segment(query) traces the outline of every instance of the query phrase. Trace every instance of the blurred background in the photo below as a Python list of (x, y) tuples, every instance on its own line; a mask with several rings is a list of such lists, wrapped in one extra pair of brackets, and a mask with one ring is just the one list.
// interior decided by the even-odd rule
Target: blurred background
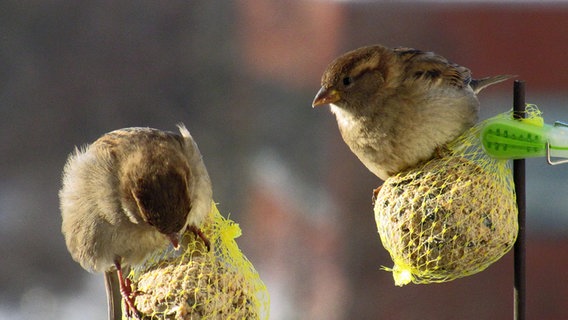
[[(102, 276), (89, 274), (70, 258), (61, 235), (57, 193), (65, 159), (75, 146), (85, 144), (114, 129), (131, 126), (147, 126), (174, 131), (176, 122), (185, 122), (199, 145), (213, 181), (215, 198), (222, 213), (239, 222), (244, 234), (237, 242), (260, 273), (271, 294), (271, 319), (507, 319), (513, 316), (513, 268), (511, 252), (482, 273), (445, 284), (394, 286), (392, 275), (379, 267), (393, 265), (377, 234), (371, 204), (371, 190), (382, 183), (363, 167), (342, 141), (333, 116), (327, 108), (310, 108), (325, 66), (339, 54), (363, 45), (379, 43), (389, 46), (406, 46), (434, 51), (472, 69), (475, 77), (514, 73), (527, 82), (527, 102), (538, 104), (547, 122), (568, 119), (568, 4), (558, 1), (403, 1), (395, 4), (388, 1), (243, 0), (234, 2), (201, 0), (139, 1), (3, 0), (0, 5), (0, 319), (105, 319), (106, 301)], [(566, 191), (568, 184), (568, 166), (547, 166), (544, 159), (530, 159), (527, 166), (527, 288), (528, 319), (568, 319), (568, 219)], [(483, 119), (512, 108), (512, 81), (486, 89), (480, 97)]]

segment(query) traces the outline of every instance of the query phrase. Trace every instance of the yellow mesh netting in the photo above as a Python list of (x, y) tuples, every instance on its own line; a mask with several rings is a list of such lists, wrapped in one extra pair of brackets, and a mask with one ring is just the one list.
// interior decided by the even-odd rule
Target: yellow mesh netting
[[(511, 168), (509, 161), (492, 159), (483, 151), (479, 136), (483, 121), (466, 132), (439, 152), (439, 156), (427, 162), (398, 174), (386, 180), (377, 195), (374, 210), (378, 230), (383, 246), (389, 251), (395, 267), (385, 269), (393, 272), (395, 284), (401, 286), (410, 283), (423, 284), (448, 281), (480, 272), (499, 259), (513, 247), (518, 232), (517, 209)], [(538, 109), (531, 107), (528, 111), (529, 118), (539, 116)], [(509, 112), (498, 117), (513, 115)]]
[(206, 222), (201, 226), (201, 230), (211, 242), (211, 251), (207, 251), (203, 242), (190, 231), (183, 235), (182, 252), (169, 251), (152, 257), (143, 265), (133, 270), (129, 276), (133, 283), (133, 289), (138, 291), (134, 303), (145, 319), (268, 319), (269, 311), (269, 296), (266, 288), (252, 264), (239, 249), (234, 239), (241, 235), (241, 230), (237, 224), (230, 220), (222, 217), (214, 204)]

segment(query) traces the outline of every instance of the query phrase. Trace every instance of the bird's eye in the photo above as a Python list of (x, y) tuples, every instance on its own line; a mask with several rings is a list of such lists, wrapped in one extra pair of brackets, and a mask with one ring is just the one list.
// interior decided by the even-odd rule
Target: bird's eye
[(350, 77), (344, 77), (342, 80), (344, 86), (348, 86), (352, 84), (353, 83), (353, 79)]

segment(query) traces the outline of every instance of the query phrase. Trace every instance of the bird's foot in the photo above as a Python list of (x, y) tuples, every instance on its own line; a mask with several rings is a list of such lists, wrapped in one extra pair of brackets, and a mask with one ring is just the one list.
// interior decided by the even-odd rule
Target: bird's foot
[(129, 318), (133, 317), (136, 319), (141, 319), (140, 313), (137, 309), (134, 304), (134, 298), (140, 293), (137, 291), (132, 291), (132, 283), (130, 279), (123, 277), (123, 273), (122, 271), (121, 264), (114, 262), (117, 269), (118, 276), (119, 282), (120, 292), (124, 301), (126, 305), (126, 314)]
[(443, 158), (448, 156), (451, 152), (450, 147), (449, 149), (448, 145), (443, 145), (435, 148), (434, 157), (435, 158)]
[(207, 249), (207, 251), (210, 251), (211, 249), (211, 244), (209, 240), (199, 228), (193, 225), (192, 225), (188, 227), (193, 233), (203, 241)]
[(382, 187), (382, 185), (378, 187), (373, 190), (372, 201), (372, 205), (374, 206), (377, 199), (379, 193)]

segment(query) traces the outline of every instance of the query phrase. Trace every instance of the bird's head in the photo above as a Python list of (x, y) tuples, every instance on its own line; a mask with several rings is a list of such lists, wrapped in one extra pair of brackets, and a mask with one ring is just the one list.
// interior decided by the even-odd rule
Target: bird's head
[(129, 174), (124, 178), (122, 193), (141, 220), (150, 225), (166, 236), (176, 249), (179, 245), (181, 235), (187, 224), (187, 220), (191, 207), (190, 190), (188, 185), (190, 170), (186, 162), (180, 158), (174, 157), (170, 154), (167, 158), (161, 159), (159, 152), (147, 157), (142, 166), (134, 166), (128, 170)]
[(321, 88), (313, 100), (312, 106), (315, 107), (329, 104), (353, 113), (364, 113), (369, 110), (369, 106), (380, 101), (394, 84), (391, 80), (399, 73), (393, 60), (397, 58), (391, 49), (378, 45), (356, 49), (346, 53), (331, 62), (323, 74), (321, 82)]

